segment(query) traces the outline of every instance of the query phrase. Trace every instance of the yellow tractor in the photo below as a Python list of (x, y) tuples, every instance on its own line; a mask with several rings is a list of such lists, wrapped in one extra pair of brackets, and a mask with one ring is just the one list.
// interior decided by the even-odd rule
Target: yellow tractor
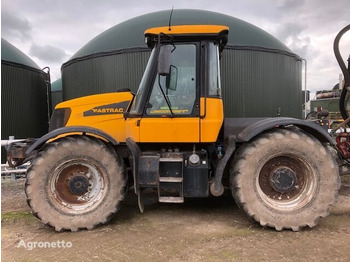
[(187, 198), (198, 198), (223, 195), (225, 188), (230, 188), (235, 200), (248, 216), (264, 226), (272, 227), (279, 231), (285, 229), (297, 231), (306, 226), (315, 227), (320, 217), (328, 216), (330, 207), (336, 202), (339, 185), (339, 168), (336, 161), (335, 142), (323, 128), (311, 122), (290, 118), (225, 118), (221, 93), (219, 58), (228, 40), (229, 27), (221, 25), (181, 25), (176, 26), (151, 28), (145, 31), (145, 39), (152, 52), (136, 95), (127, 90), (119, 90), (114, 93), (94, 95), (66, 101), (56, 106), (50, 122), (50, 132), (37, 140), (12, 144), (7, 151), (11, 165), (18, 165), (24, 161), (31, 161), (25, 186), (27, 201), (34, 215), (58, 231), (67, 230), (91, 229), (110, 220), (119, 210), (125, 196), (128, 185), (132, 186), (138, 198), (139, 209), (143, 212), (142, 191), (148, 187), (158, 192), (158, 202), (181, 203)]

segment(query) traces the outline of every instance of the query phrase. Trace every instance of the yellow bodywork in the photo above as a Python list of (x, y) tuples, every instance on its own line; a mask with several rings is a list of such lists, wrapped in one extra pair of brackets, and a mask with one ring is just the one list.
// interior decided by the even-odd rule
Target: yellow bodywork
[(223, 103), (221, 98), (201, 98), (200, 103), (200, 110), (202, 118), (200, 123), (201, 125), (201, 132), (200, 136), (201, 138), (201, 142), (213, 142), (217, 141), (218, 135), (220, 131), (223, 121), (224, 117), (223, 108)]
[(184, 117), (175, 118), (171, 118), (167, 117), (165, 118), (143, 118), (140, 122), (140, 142), (186, 142), (193, 142), (197, 143), (200, 142), (199, 137), (199, 118), (197, 117), (189, 118), (191, 117), (182, 118)]
[(148, 143), (165, 143), (169, 142), (176, 143), (181, 143), (216, 142), (222, 125), (224, 116), (223, 113), (223, 106), (221, 98), (201, 98), (201, 118), (197, 117), (176, 117), (172, 118), (168, 117), (162, 117), (130, 118), (126, 120), (126, 137), (132, 138), (135, 142)]
[(62, 108), (71, 108), (71, 113), (66, 126), (85, 126), (99, 129), (110, 135), (118, 142), (125, 142), (126, 138), (125, 127), (125, 120), (123, 114), (126, 110), (133, 96), (130, 92), (120, 92), (116, 93), (110, 93), (88, 96), (67, 101), (61, 103), (56, 106), (57, 109)]
[(174, 26), (168, 27), (169, 26), (150, 28), (145, 31), (145, 35), (157, 35), (161, 33), (164, 33), (172, 35), (184, 35), (189, 34), (193, 35), (204, 34), (218, 34), (224, 31), (228, 31), (229, 27), (221, 25), (176, 25), (178, 26)]
[[(71, 113), (66, 126), (83, 126), (95, 128), (103, 131), (111, 136), (117, 141), (121, 143), (125, 142), (127, 137), (132, 138), (135, 142), (146, 143), (168, 143), (166, 142), (182, 143), (216, 142), (223, 120), (223, 113), (222, 100), (218, 98), (201, 98), (200, 108), (202, 118), (196, 117), (148, 117), (144, 118), (140, 117), (124, 118), (123, 114), (133, 97), (130, 92), (123, 92), (121, 93), (111, 93), (88, 96), (71, 100), (58, 104), (55, 108), (71, 108)], [(73, 135), (72, 133), (59, 136), (56, 139), (62, 136)], [(118, 105), (123, 105), (123, 107), (118, 107)]]

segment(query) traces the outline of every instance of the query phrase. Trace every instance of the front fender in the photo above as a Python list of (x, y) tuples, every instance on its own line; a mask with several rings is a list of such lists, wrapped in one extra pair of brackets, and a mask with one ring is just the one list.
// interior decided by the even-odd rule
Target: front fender
[(28, 156), (35, 150), (42, 146), (43, 145), (49, 140), (57, 137), (58, 136), (71, 133), (81, 133), (84, 135), (89, 135), (101, 137), (107, 141), (115, 145), (119, 144), (115, 139), (108, 134), (101, 130), (94, 128), (83, 126), (71, 126), (67, 127), (64, 127), (56, 129), (51, 132), (50, 132), (38, 139), (27, 149), (26, 154)]

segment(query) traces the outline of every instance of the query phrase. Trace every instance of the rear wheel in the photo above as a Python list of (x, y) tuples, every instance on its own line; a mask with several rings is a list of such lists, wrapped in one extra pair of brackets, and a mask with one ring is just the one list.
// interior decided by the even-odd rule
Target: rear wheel
[(339, 175), (337, 166), (330, 152), (317, 140), (299, 131), (293, 130), (275, 130), (260, 136), (248, 144), (240, 148), (231, 167), (231, 175), (230, 179), (232, 193), (237, 203), (248, 215), (263, 226), (273, 227), (277, 230), (290, 229), (296, 231), (305, 226), (314, 227), (317, 223), (319, 218), (327, 216), (331, 205), (336, 202), (339, 185)]
[(28, 171), (25, 192), (26, 190), (27, 201), (34, 214), (46, 224), (53, 226), (57, 231), (66, 230), (76, 231), (80, 229), (91, 229), (98, 225), (108, 222), (119, 209), (121, 203), (125, 196), (126, 180), (126, 176), (123, 162), (113, 149), (96, 138), (80, 137), (70, 137), (64, 138), (46, 145), (33, 161), (31, 166)]

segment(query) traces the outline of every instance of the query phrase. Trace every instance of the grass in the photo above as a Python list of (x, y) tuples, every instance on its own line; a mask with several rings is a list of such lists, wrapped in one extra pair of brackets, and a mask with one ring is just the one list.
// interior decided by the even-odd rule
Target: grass
[(5, 212), (1, 213), (1, 221), (14, 221), (22, 219), (29, 219), (33, 218), (33, 215), (28, 211), (20, 211), (16, 212)]

